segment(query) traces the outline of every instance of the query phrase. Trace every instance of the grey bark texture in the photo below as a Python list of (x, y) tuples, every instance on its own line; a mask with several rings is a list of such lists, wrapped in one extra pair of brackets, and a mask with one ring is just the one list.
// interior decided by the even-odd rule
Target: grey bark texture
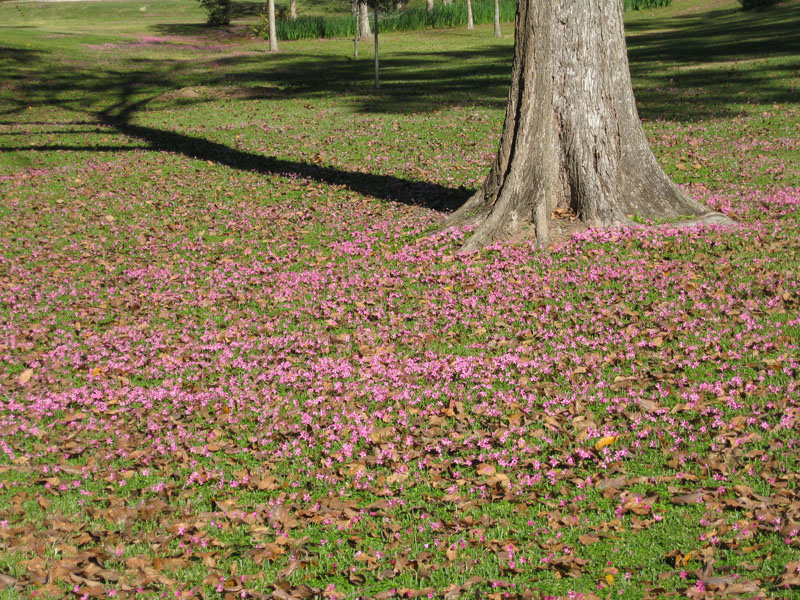
[(433, 11), (434, 7), (434, 0), (426, 0), (426, 10), (429, 14)]
[(462, 250), (476, 250), (501, 238), (516, 237), (532, 224), (538, 244), (545, 248), (550, 242), (550, 219), (555, 208), (572, 209), (585, 224), (592, 227), (635, 226), (632, 218), (665, 219), (688, 217), (694, 222), (731, 222), (689, 198), (666, 176), (650, 149), (639, 120), (630, 78), (624, 33), (622, 0), (520, 0), (517, 8), (512, 79), (502, 136), (496, 157), (482, 188), (448, 219), (446, 226), (472, 224), (477, 226)]
[(467, 10), (467, 29), (470, 30), (474, 29), (474, 24), (472, 6), (471, 0), (466, 0)]
[(297, 18), (297, 13), (296, 0), (290, 0), (290, 19), (292, 20), (296, 20)]
[(269, 48), (271, 52), (278, 52), (278, 44), (276, 30), (275, 5), (274, 0), (268, 0), (268, 9), (269, 31)]
[(500, 22), (500, 15), (499, 0), (494, 0), (494, 37), (501, 37)]

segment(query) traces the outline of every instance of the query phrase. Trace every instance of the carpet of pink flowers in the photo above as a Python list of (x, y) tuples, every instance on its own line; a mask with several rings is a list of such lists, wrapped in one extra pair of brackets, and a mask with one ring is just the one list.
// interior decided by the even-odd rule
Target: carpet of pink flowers
[(0, 178), (4, 207), (0, 246), (0, 544), (0, 585), (36, 597), (272, 598), (463, 597), (479, 593), (491, 598), (796, 597), (800, 583), (800, 351), (800, 187), (730, 185), (687, 187), (702, 201), (739, 221), (734, 228), (587, 230), (543, 254), (529, 245), (497, 245), (479, 254), (456, 253), (468, 231), (432, 232), (444, 217), (425, 206), (387, 202), (319, 181), (228, 169), (176, 155), (136, 149), (108, 161), (5, 171)]

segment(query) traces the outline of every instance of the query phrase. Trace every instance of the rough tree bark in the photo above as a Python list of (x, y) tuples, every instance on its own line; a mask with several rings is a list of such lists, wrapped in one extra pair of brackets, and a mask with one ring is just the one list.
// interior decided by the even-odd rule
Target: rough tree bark
[(268, 0), (268, 9), (269, 31), (269, 48), (271, 52), (278, 52), (278, 47), (276, 29), (275, 4), (273, 0)]
[(467, 29), (470, 30), (474, 29), (474, 24), (472, 6), (471, 0), (466, 0), (467, 8)]
[(499, 0), (494, 0), (494, 37), (501, 37), (500, 20), (500, 13)]
[(624, 34), (622, 0), (520, 0), (517, 9), (511, 86), (499, 150), (482, 188), (448, 219), (447, 226), (472, 224), (477, 226), (462, 250), (476, 250), (501, 238), (523, 236), (530, 225), (541, 248), (550, 244), (550, 220), (554, 209), (572, 209), (587, 226), (634, 226), (633, 217), (656, 220), (689, 217), (691, 222), (731, 222), (689, 198), (666, 176), (651, 152), (640, 123), (631, 86)]

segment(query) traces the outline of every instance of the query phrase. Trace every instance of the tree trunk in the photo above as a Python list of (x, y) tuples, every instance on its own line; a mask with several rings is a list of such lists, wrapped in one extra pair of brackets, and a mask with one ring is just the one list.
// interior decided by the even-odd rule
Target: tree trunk
[(500, 22), (500, 11), (499, 0), (494, 0), (494, 37), (501, 37)]
[(443, 5), (450, 5), (452, 4), (452, 0), (443, 0)]
[(434, 0), (426, 0), (426, 9), (427, 13), (432, 13), (434, 8)]
[(290, 19), (292, 20), (296, 20), (297, 18), (297, 13), (296, 0), (290, 0)]
[(269, 47), (271, 52), (278, 52), (278, 47), (276, 30), (275, 9), (275, 5), (274, 0), (268, 0), (269, 37)]
[(363, 0), (358, 3), (360, 13), (360, 37), (359, 39), (367, 41), (373, 38), (370, 26), (368, 8), (366, 0)]
[(373, 7), (374, 17), (374, 56), (375, 78), (375, 87), (377, 90), (380, 86), (379, 71), (379, 57), (378, 34), (378, 4), (376, 1)]
[(640, 123), (631, 86), (624, 35), (622, 0), (520, 0), (517, 11), (512, 79), (502, 136), (496, 158), (482, 188), (448, 219), (447, 225), (477, 225), (462, 250), (475, 250), (502, 238), (526, 235), (525, 228), (530, 225), (541, 248), (550, 244), (550, 218), (555, 208), (572, 209), (587, 226), (634, 226), (631, 216), (649, 219), (674, 219), (686, 217), (707, 222), (731, 222), (692, 200), (668, 179), (651, 152)]
[(474, 24), (472, 6), (471, 0), (466, 0), (467, 8), (467, 29), (470, 30), (474, 29)]
[(351, 5), (352, 10), (355, 21), (354, 46), (354, 59), (357, 59), (359, 55), (359, 49), (358, 45), (360, 38), (360, 14), (357, 3), (353, 2)]

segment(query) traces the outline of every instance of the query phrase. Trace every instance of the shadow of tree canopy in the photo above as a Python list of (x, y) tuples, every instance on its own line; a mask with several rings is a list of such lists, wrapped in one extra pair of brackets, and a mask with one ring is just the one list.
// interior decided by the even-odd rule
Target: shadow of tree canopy
[[(4, 47), (0, 57), (1, 79), (14, 85), (13, 101), (0, 112), (9, 119), (34, 102), (72, 111), (80, 122), (88, 117), (154, 149), (212, 161), (237, 169), (303, 177), (344, 186), (375, 197), (451, 210), (467, 199), (469, 191), (389, 176), (359, 173), (245, 152), (207, 139), (136, 122), (138, 114), (166, 104), (173, 107), (213, 101), (215, 97), (171, 98), (170, 94), (194, 86), (238, 88), (242, 92), (232, 97), (239, 102), (272, 101), (344, 95), (354, 111), (364, 113), (413, 113), (435, 111), (454, 104), (477, 105), (501, 108), (505, 105), (510, 75), (512, 48), (508, 42), (484, 43), (482, 47), (438, 53), (402, 49), (386, 53), (381, 62), (382, 89), (373, 90), (371, 60), (356, 61), (329, 51), (321, 55), (285, 52), (277, 55), (228, 48), (198, 57), (158, 59), (120, 53), (112, 56), (104, 70), (89, 62), (83, 67), (76, 61), (65, 64), (45, 53)], [(695, 120), (712, 115), (739, 114), (742, 89), (761, 102), (797, 102), (796, 92), (773, 74), (798, 72), (800, 5), (795, 3), (744, 19), (730, 10), (679, 16), (659, 22), (633, 23), (628, 27), (630, 63), (642, 117), (653, 119)], [(136, 144), (106, 145), (102, 151), (131, 150)], [(739, 70), (739, 63), (767, 57), (756, 66)], [(214, 39), (205, 28), (202, 39)], [(64, 149), (82, 149), (67, 145)]]
[(3, 75), (2, 79), (6, 80), (15, 78), (19, 79), (23, 77), (21, 70), (28, 66), (33, 66), (43, 61), (42, 52), (30, 49), (23, 49), (0, 45), (0, 71)]
[[(738, 8), (684, 14), (661, 20), (631, 20), (627, 26), (630, 66), (642, 118), (650, 119), (693, 120), (738, 114), (743, 98), (742, 90), (747, 90), (747, 100), (769, 103), (796, 102), (797, 91), (785, 85), (786, 75), (798, 71), (800, 49), (800, 5), (795, 3), (744, 15)], [(433, 53), (400, 50), (386, 53), (381, 60), (382, 90), (372, 91), (372, 65), (343, 56), (291, 53), (274, 55), (253, 61), (242, 57), (224, 57), (213, 61), (215, 66), (227, 69), (226, 80), (244, 86), (266, 83), (277, 85), (294, 97), (318, 97), (333, 93), (353, 95), (359, 112), (406, 113), (436, 110), (448, 104), (463, 103), (500, 107), (505, 105), (510, 73), (511, 48), (507, 43), (468, 50)], [(759, 60), (758, 67), (747, 62)]]
[[(137, 71), (86, 71), (74, 69), (62, 69), (46, 78), (30, 77), (25, 84), (26, 94), (17, 109), (21, 110), (31, 103), (44, 103), (84, 116), (89, 112), (96, 121), (70, 120), (70, 124), (92, 123), (113, 130), (130, 138), (134, 143), (120, 144), (51, 144), (0, 147), (5, 152), (20, 150), (113, 152), (117, 151), (152, 150), (174, 153), (240, 170), (294, 178), (304, 178), (333, 185), (341, 185), (359, 193), (390, 201), (423, 206), (445, 212), (456, 210), (472, 192), (463, 188), (452, 188), (423, 181), (413, 181), (393, 176), (357, 172), (273, 157), (241, 150), (197, 136), (135, 123), (135, 117), (163, 95), (163, 88), (172, 88), (182, 81), (182, 65), (172, 65), (170, 69), (151, 68), (149, 59), (137, 59), (140, 67)], [(113, 103), (105, 107), (86, 106), (83, 101), (92, 94), (113, 99)], [(45, 69), (47, 63), (41, 63), (38, 68)]]
[[(636, 86), (636, 96), (640, 103), (640, 113), (644, 118), (683, 120), (735, 114), (746, 93), (748, 100), (764, 103), (798, 102), (797, 91), (781, 84), (787, 79), (775, 75), (797, 73), (800, 68), (800, 4), (795, 3), (743, 14), (738, 8), (722, 9), (694, 14), (685, 14), (662, 20), (634, 21), (626, 25), (630, 70)], [(748, 63), (759, 61), (758, 68)]]

